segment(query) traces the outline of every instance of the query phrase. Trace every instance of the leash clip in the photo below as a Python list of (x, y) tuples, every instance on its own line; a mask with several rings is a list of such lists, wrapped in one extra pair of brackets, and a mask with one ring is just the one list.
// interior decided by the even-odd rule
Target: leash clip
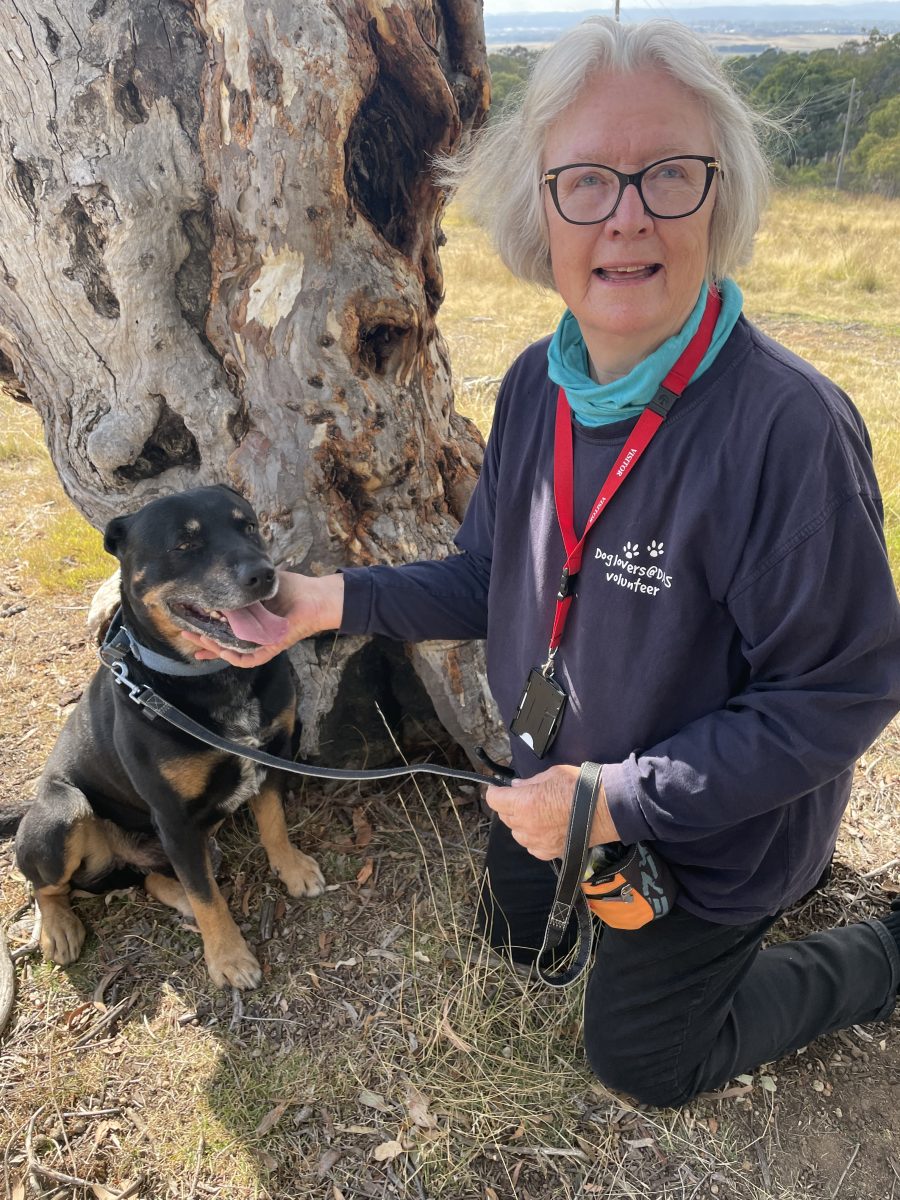
[(141, 694), (144, 689), (130, 679), (125, 661), (121, 659), (109, 663), (109, 667), (117, 683), (126, 687), (129, 693), (129, 698), (139, 705), (142, 703), (141, 698)]

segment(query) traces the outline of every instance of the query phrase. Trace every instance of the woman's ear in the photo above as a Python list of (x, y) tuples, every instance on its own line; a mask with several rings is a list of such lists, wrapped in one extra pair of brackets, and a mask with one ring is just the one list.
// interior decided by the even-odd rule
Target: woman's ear
[(133, 520), (133, 516), (116, 517), (107, 524), (104, 535), (104, 549), (110, 554), (121, 560), (123, 555), (127, 539), (128, 530)]

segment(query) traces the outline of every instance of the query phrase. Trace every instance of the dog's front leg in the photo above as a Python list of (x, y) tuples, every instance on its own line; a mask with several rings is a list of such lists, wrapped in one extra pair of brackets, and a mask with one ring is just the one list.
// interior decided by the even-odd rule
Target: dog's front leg
[(231, 986), (243, 989), (257, 987), (261, 980), (261, 970), (258, 962), (239, 930), (215, 881), (210, 858), (209, 840), (205, 833), (189, 831), (191, 836), (186, 837), (184, 827), (177, 831), (160, 828), (163, 846), (183, 888), (202, 936), (205, 959), (212, 982), (220, 987)]
[(318, 865), (314, 859), (295, 848), (289, 841), (278, 777), (269, 775), (264, 782), (258, 795), (250, 801), (260, 834), (260, 839), (266, 851), (270, 865), (285, 885), (290, 894), (295, 897), (320, 895), (324, 890), (324, 878)]

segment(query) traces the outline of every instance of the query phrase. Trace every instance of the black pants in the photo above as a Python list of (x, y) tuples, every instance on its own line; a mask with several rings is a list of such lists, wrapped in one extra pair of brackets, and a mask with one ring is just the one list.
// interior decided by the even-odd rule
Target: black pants
[[(890, 931), (879, 921), (867, 921), (763, 949), (761, 943), (775, 917), (740, 926), (717, 924), (695, 917), (677, 905), (667, 917), (630, 932), (604, 927), (586, 989), (584, 1016), (585, 1049), (592, 1070), (603, 1083), (646, 1103), (661, 1106), (682, 1105), (698, 1093), (719, 1087), (735, 1076), (798, 1049), (820, 1035), (852, 1025), (886, 1018), (895, 1006), (900, 978), (900, 952)], [(557, 880), (549, 865), (533, 858), (514, 841), (504, 825), (495, 819), (491, 832), (480, 915), (493, 948), (521, 963), (532, 963), (540, 947)]]

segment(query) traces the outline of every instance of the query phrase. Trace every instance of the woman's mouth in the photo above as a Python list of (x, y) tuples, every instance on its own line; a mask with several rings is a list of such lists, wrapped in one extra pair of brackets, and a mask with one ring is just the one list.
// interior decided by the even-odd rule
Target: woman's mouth
[(654, 264), (621, 266), (599, 267), (594, 269), (593, 274), (604, 281), (617, 283), (628, 282), (636, 282), (650, 278), (662, 269), (659, 263)]

